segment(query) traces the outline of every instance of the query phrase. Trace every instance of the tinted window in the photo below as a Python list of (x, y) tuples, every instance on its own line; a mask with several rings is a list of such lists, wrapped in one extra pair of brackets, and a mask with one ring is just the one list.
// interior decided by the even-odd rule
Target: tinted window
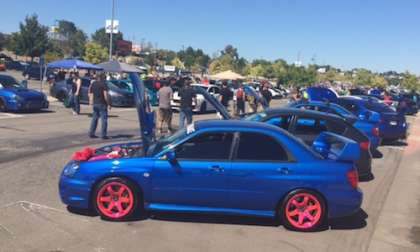
[(210, 93), (219, 94), (219, 89), (215, 87), (211, 87), (209, 90)]
[(178, 159), (190, 159), (213, 160), (224, 160), (229, 159), (230, 152), (233, 135), (232, 133), (223, 133), (213, 132), (211, 133), (204, 133), (196, 136), (184, 143), (176, 147), (176, 155)]
[(279, 117), (274, 117), (267, 120), (266, 123), (277, 126), (286, 130), (290, 129), (289, 128), (290, 122), (292, 117), (290, 116), (281, 116)]
[(287, 153), (283, 147), (273, 138), (264, 134), (256, 133), (241, 133), (240, 138), (239, 146), (236, 159), (239, 160), (265, 161), (285, 161), (289, 160)]
[(327, 125), (325, 120), (321, 119), (308, 118), (304, 117), (299, 117), (296, 121), (295, 129), (295, 133), (298, 134), (306, 134), (304, 135), (313, 134), (318, 134), (322, 132), (327, 130)]
[(352, 112), (357, 112), (358, 110), (358, 109), (357, 105), (352, 103), (351, 101), (343, 100), (339, 100), (338, 103), (340, 105), (348, 110)]
[(11, 86), (15, 86), (13, 85), (18, 84), (16, 80), (12, 77), (8, 76), (0, 76), (0, 84), (1, 84), (6, 87)]

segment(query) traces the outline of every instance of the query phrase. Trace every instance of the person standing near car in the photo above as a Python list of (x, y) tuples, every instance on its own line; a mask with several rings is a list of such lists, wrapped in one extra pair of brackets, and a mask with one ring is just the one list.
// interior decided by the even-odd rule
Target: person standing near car
[(160, 126), (159, 130), (162, 134), (163, 132), (164, 123), (168, 124), (167, 125), (168, 131), (172, 132), (172, 128), (171, 124), (172, 120), (172, 115), (171, 102), (173, 94), (172, 88), (170, 87), (175, 81), (174, 79), (170, 79), (169, 82), (164, 82), (163, 87), (159, 89), (158, 93), (159, 95), (159, 116)]
[(241, 116), (241, 115), (245, 114), (245, 94), (242, 83), (236, 91), (236, 96), (235, 94), (236, 100), (236, 106), (237, 112), (236, 110), (237, 115)]
[(93, 107), (93, 111), (91, 123), (89, 131), (89, 138), (98, 138), (95, 134), (97, 126), (98, 120), (100, 117), (101, 121), (101, 135), (102, 139), (108, 139), (107, 133), (108, 119), (108, 108), (111, 109), (111, 108), (108, 96), (108, 88), (105, 81), (106, 75), (102, 73), (98, 75), (96, 80), (92, 82), (89, 88), (89, 102)]
[(227, 109), (229, 109), (229, 102), (233, 95), (231, 90), (228, 87), (227, 82), (223, 82), (222, 87), (220, 91), (220, 97), (222, 105)]
[(271, 92), (270, 92), (267, 84), (265, 84), (262, 89), (261, 94), (265, 100), (264, 108), (266, 109), (267, 108), (270, 106), (270, 103), (272, 99), (272, 95)]
[(73, 115), (79, 115), (80, 113), (80, 98), (82, 81), (80, 77), (79, 76), (79, 72), (75, 72), (72, 81), (72, 91), (73, 105), (72, 107), (73, 111)]
[(185, 79), (184, 82), (184, 86), (180, 89), (179, 94), (181, 100), (180, 103), (179, 125), (179, 128), (183, 128), (184, 126), (185, 121), (187, 121), (187, 125), (192, 123), (193, 111), (192, 113), (193, 107), (193, 105), (196, 104), (196, 95), (193, 89), (190, 84), (191, 84), (191, 80), (189, 79)]

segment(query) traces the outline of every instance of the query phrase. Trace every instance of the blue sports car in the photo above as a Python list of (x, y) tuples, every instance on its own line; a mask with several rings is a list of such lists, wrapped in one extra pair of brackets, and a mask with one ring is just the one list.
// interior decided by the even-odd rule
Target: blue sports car
[(387, 140), (393, 140), (402, 139), (406, 138), (408, 130), (408, 125), (405, 118), (404, 114), (400, 114), (385, 104), (375, 101), (372, 99), (365, 99), (360, 97), (354, 96), (344, 96), (338, 98), (337, 103), (350, 111), (361, 119), (369, 119), (374, 117), (377, 118), (379, 131), (379, 135), (382, 139)]
[[(264, 123), (234, 120), (212, 120), (196, 122), (168, 137), (155, 141), (146, 141), (108, 146), (94, 150), (88, 148), (75, 154), (72, 160), (64, 168), (60, 178), (59, 189), (62, 201), (67, 205), (75, 208), (94, 209), (101, 217), (111, 220), (121, 220), (130, 218), (137, 212), (146, 211), (165, 211), (246, 215), (279, 218), (287, 228), (302, 231), (311, 231), (316, 229), (329, 218), (333, 218), (350, 215), (359, 210), (362, 202), (362, 193), (358, 187), (358, 175), (353, 163), (360, 157), (360, 147), (353, 141), (332, 133), (322, 133), (314, 142), (311, 148), (280, 128)], [(135, 89), (137, 105), (141, 104), (144, 96), (144, 90)], [(140, 121), (144, 120), (141, 110), (142, 106), (138, 106)]]
[(18, 83), (13, 77), (6, 75), (0, 75), (0, 112), (11, 111), (15, 112), (22, 111), (35, 111), (48, 108), (49, 107), (49, 103), (46, 96), (41, 92), (34, 90), (29, 89)]
[(375, 150), (379, 146), (381, 142), (381, 138), (379, 136), (379, 129), (376, 121), (372, 122), (368, 120), (362, 120), (349, 111), (343, 107), (337, 104), (329, 102), (311, 101), (306, 102), (298, 102), (289, 104), (290, 107), (301, 108), (319, 111), (338, 115), (341, 117), (345, 118), (348, 122), (352, 123), (354, 127), (358, 129), (368, 136), (371, 145), (371, 150)]

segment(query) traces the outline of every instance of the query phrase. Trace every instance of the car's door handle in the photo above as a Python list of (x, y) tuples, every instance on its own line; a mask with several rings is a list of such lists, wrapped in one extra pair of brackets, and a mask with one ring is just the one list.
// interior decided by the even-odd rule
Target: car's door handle
[(223, 167), (222, 167), (218, 165), (213, 165), (209, 167), (209, 169), (215, 172), (224, 172), (224, 171)]
[(285, 174), (286, 175), (290, 173), (290, 170), (286, 167), (282, 167), (280, 168), (279, 168), (276, 170), (282, 174)]

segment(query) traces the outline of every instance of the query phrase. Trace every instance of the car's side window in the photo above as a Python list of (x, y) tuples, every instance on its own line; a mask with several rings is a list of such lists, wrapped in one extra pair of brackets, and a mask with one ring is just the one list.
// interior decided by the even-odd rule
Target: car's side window
[(239, 146), (237, 151), (236, 160), (241, 161), (282, 161), (282, 162), (290, 160), (287, 152), (280, 143), (279, 143), (272, 137), (264, 134), (258, 133), (241, 133), (240, 135)]
[(204, 133), (196, 136), (176, 147), (176, 155), (178, 159), (199, 160), (225, 160), (229, 159), (233, 137), (233, 133), (219, 132), (212, 132), (208, 133)]
[(325, 120), (321, 119), (310, 118), (304, 117), (300, 117), (296, 120), (295, 129), (295, 134), (306, 134), (304, 135), (311, 134), (318, 134), (322, 132), (327, 130), (326, 124)]
[(340, 105), (348, 110), (352, 112), (356, 112), (357, 110), (357, 106), (354, 104), (350, 102), (346, 101), (342, 100), (344, 101), (339, 101), (339, 105)]
[(281, 116), (279, 117), (275, 117), (271, 118), (266, 121), (269, 124), (274, 125), (284, 129), (287, 130), (289, 129), (290, 122), (291, 120), (291, 116)]

